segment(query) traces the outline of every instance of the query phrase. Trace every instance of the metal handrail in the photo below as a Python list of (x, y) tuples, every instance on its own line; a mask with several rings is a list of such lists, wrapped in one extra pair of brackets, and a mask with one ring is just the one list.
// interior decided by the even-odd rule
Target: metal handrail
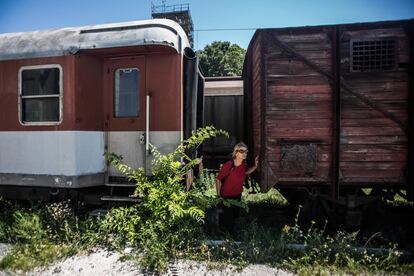
[(176, 12), (189, 11), (189, 3), (183, 4), (167, 5), (166, 6), (164, 2), (163, 5), (159, 5), (157, 6), (152, 3), (152, 5), (151, 10), (153, 14), (156, 13)]

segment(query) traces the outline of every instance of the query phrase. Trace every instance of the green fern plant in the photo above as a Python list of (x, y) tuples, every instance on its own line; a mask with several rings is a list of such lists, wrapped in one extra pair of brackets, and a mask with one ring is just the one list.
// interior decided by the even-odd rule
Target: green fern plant
[(176, 233), (194, 233), (204, 221), (206, 208), (218, 202), (219, 198), (206, 196), (202, 185), (197, 185), (188, 191), (185, 184), (185, 179), (187, 172), (193, 169), (199, 162), (198, 158), (193, 158), (190, 153), (194, 151), (204, 140), (220, 135), (229, 136), (226, 132), (210, 126), (193, 132), (191, 137), (184, 141), (172, 153), (162, 154), (155, 147), (151, 147), (152, 160), (152, 176), (146, 176), (143, 168), (134, 169), (122, 163), (122, 157), (115, 154), (108, 154), (108, 161), (131, 181), (136, 182), (135, 196), (142, 198), (142, 203), (122, 211), (113, 211), (108, 215), (112, 218), (105, 218), (102, 223), (102, 230), (107, 233), (123, 233), (126, 240), (130, 243), (137, 245), (144, 252), (140, 262), (146, 267), (157, 270), (163, 270), (168, 259), (171, 255), (171, 249), (176, 248), (177, 244), (182, 244), (178, 240)]

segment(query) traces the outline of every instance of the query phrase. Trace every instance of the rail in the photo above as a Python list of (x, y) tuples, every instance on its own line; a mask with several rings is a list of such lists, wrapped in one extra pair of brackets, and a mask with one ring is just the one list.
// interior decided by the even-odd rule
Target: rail
[(167, 13), (180, 12), (189, 11), (189, 5), (188, 3), (184, 4), (169, 5), (165, 5), (165, 4), (164, 0), (162, 5), (153, 5), (155, 4), (151, 3), (151, 10), (152, 14), (161, 13)]

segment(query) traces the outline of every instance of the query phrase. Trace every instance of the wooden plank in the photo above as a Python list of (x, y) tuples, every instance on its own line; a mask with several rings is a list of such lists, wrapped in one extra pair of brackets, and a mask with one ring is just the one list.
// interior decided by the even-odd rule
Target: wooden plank
[(391, 170), (389, 169), (385, 170), (381, 170), (375, 169), (371, 170), (365, 169), (367, 170), (357, 169), (342, 169), (341, 167), (341, 171), (343, 178), (343, 179), (352, 178), (365, 178), (363, 177), (369, 178), (374, 182), (381, 180), (385, 178), (399, 178), (402, 174), (402, 170), (396, 169), (398, 170)]
[(288, 119), (286, 120), (299, 119), (331, 119), (332, 115), (332, 113), (327, 111), (315, 110), (309, 110), (305, 112), (298, 112), (295, 110), (284, 110), (268, 108), (267, 114), (267, 118), (274, 120), (283, 120)]
[(251, 146), (253, 146), (254, 155), (260, 154), (261, 140), (260, 141), (261, 133), (261, 105), (260, 96), (262, 88), (262, 84), (261, 79), (263, 75), (262, 72), (262, 68), (261, 64), (262, 56), (263, 55), (261, 51), (262, 40), (260, 38), (256, 40), (256, 43), (252, 53), (253, 59), (252, 65), (255, 76), (254, 81), (252, 85), (253, 92), (252, 103), (252, 113), (249, 119), (251, 123), (253, 130), (253, 138)]
[(273, 93), (270, 95), (268, 97), (271, 102), (330, 102), (331, 100), (331, 94), (325, 93), (308, 93), (304, 95), (299, 93), (281, 92), (276, 92), (278, 93)]
[[(281, 144), (285, 144), (289, 142), (292, 143), (298, 143), (296, 142), (301, 141), (303, 142), (304, 140), (284, 139), (279, 139), (276, 137), (269, 136), (268, 143), (268, 147), (277, 147), (281, 145)], [(309, 139), (305, 141), (310, 142), (317, 144), (318, 148), (320, 148), (326, 150), (326, 147), (329, 147), (330, 143), (328, 141), (317, 139)]]
[[(261, 54), (260, 58), (261, 74), (260, 104), (261, 108), (260, 113), (260, 124), (261, 128), (260, 133), (260, 155), (262, 160), (267, 160), (267, 155), (266, 151), (267, 139), (268, 136), (266, 131), (265, 118), (267, 110), (266, 100), (267, 88), (267, 67), (266, 58), (264, 54), (268, 52), (267, 33), (261, 36)], [(268, 174), (261, 170), (261, 179), (264, 179), (264, 181), (267, 186), (265, 187), (261, 187), (262, 190), (267, 191), (272, 187), (268, 185), (270, 181)]]
[[(369, 97), (374, 100), (380, 101), (381, 100), (403, 100), (407, 101), (408, 95), (408, 86), (409, 88), (408, 82), (372, 82), (370, 83), (364, 83), (352, 84), (354, 90), (361, 94)], [(342, 97), (346, 99), (354, 96), (347, 94), (343, 94)]]
[(268, 101), (266, 105), (268, 108), (269, 106), (269, 111), (279, 111), (277, 110), (294, 111), (298, 112), (301, 111), (312, 111), (325, 110), (329, 110), (330, 103), (328, 101), (324, 102), (313, 102), (309, 101), (301, 102), (280, 102), (282, 103), (276, 102)]
[(341, 170), (347, 169), (352, 170), (350, 169), (361, 170), (370, 170), (368, 171), (377, 170), (379, 171), (384, 170), (390, 170), (399, 171), (400, 173), (404, 170), (406, 163), (404, 162), (382, 162), (358, 161), (360, 162), (354, 161), (342, 161), (341, 160), (340, 165)]
[(365, 83), (399, 83), (397, 82), (407, 83), (409, 80), (409, 78), (406, 71), (401, 72), (395, 71), (373, 72), (360, 72), (356, 73), (347, 71), (349, 72), (342, 72), (342, 77), (346, 80), (349, 85), (357, 85)]
[[(281, 41), (286, 45), (293, 48), (297, 51), (304, 55), (309, 51), (312, 52), (317, 50), (322, 51), (329, 51), (330, 49), (330, 44), (329, 42), (313, 41), (306, 41), (295, 43), (280, 39), (278, 35), (277, 37), (274, 36), (272, 37)], [(272, 44), (271, 48), (275, 47)]]
[(408, 111), (409, 115), (408, 126), (409, 124), (408, 139), (408, 151), (407, 174), (407, 196), (409, 200), (414, 201), (414, 49), (414, 20), (410, 20), (407, 30), (409, 42), (409, 47), (410, 51), (409, 60), (410, 58), (408, 75), (409, 79), (409, 107)]
[[(368, 110), (365, 108), (354, 108), (349, 106), (343, 105), (343, 108), (341, 113), (341, 117), (344, 119), (371, 119), (386, 118), (381, 116), (374, 110)], [(393, 110), (392, 112), (402, 120), (407, 120), (408, 116), (406, 110)], [(392, 120), (388, 118), (388, 119), (392, 121)], [(393, 123), (394, 125), (394, 120)]]
[(279, 39), (285, 42), (305, 43), (311, 41), (314, 43), (319, 43), (317, 42), (323, 41), (328, 44), (329, 40), (329, 39), (325, 33), (319, 31), (316, 33), (310, 33), (308, 32), (304, 34), (295, 34), (297, 33), (287, 35), (285, 34), (278, 34)]
[(269, 75), (268, 78), (268, 84), (271, 84), (271, 82), (274, 82), (275, 86), (280, 85), (323, 85), (327, 84), (327, 79), (324, 77), (317, 74), (313, 75), (297, 76), (291, 76), (277, 77)]
[(365, 118), (362, 116), (358, 119), (345, 119), (342, 115), (341, 125), (347, 127), (378, 127), (387, 126), (391, 127), (394, 123), (391, 119), (387, 118)]
[(341, 185), (344, 186), (352, 186), (367, 187), (371, 188), (377, 186), (386, 187), (390, 187), (395, 188), (395, 186), (400, 186), (400, 188), (403, 188), (400, 177), (393, 177), (374, 179), (371, 177), (348, 177), (343, 179), (342, 180)]
[(278, 83), (270, 82), (268, 85), (268, 93), (277, 95), (279, 93), (277, 92), (286, 93), (291, 93), (308, 94), (312, 94), (316, 92), (319, 93), (327, 94), (331, 94), (331, 88), (329, 84), (325, 80), (324, 83), (312, 84), (306, 84), (298, 83), (290, 85), (282, 85)]
[(299, 128), (295, 129), (291, 128), (276, 128), (268, 129), (268, 133), (273, 137), (286, 138), (301, 138), (308, 137), (314, 139), (318, 139), (326, 137), (330, 137), (331, 133), (331, 129), (329, 128), (316, 128), (310, 127), (312, 128)]
[[(292, 59), (281, 59), (277, 60), (273, 59), (267, 61), (268, 66), (267, 67), (267, 74), (282, 75), (302, 75), (314, 73), (313, 69), (299, 61)], [(329, 58), (316, 58), (314, 62), (317, 66), (328, 69), (331, 65)]]
[[(378, 91), (375, 96), (374, 93), (370, 91), (362, 93), (359, 94), (372, 98), (372, 96), (377, 97), (376, 103), (380, 104), (382, 108), (386, 109), (395, 107), (407, 109), (407, 93), (402, 91), (392, 91), (388, 92)], [(367, 108), (368, 106), (350, 95), (345, 95), (340, 98), (344, 100), (344, 104), (351, 104), (358, 107), (363, 107)], [(391, 93), (394, 93), (394, 95), (390, 97), (386, 95)], [(368, 108), (371, 109), (371, 107)]]
[[(306, 51), (306, 56), (310, 59), (315, 59), (313, 60), (329, 58), (328, 57), (332, 54), (331, 53), (330, 49), (326, 49), (322, 50), (320, 49), (316, 49), (318, 50), (310, 50)], [(292, 59), (292, 55), (277, 48), (273, 47), (272, 51), (266, 55), (269, 60), (288, 59)]]
[(333, 69), (332, 80), (331, 82), (333, 95), (332, 98), (332, 111), (333, 115), (332, 122), (332, 133), (331, 164), (330, 178), (331, 186), (331, 197), (333, 200), (337, 200), (339, 196), (339, 173), (340, 151), (341, 125), (341, 98), (340, 67), (341, 60), (340, 55), (341, 51), (340, 42), (341, 38), (340, 37), (341, 33), (338, 27), (334, 27), (332, 35), (332, 59)]
[(341, 131), (341, 135), (344, 136), (371, 136), (375, 135), (382, 136), (405, 136), (404, 132), (399, 128), (393, 127), (342, 127)]
[(407, 145), (369, 145), (363, 144), (361, 145), (342, 145), (341, 150), (342, 161), (382, 161), (403, 162), (407, 161)]
[[(378, 101), (384, 109), (387, 109), (387, 112), (390, 113), (404, 123), (406, 122), (401, 118), (397, 117), (394, 113), (394, 111), (400, 110), (405, 112), (406, 113), (407, 113), (408, 107), (408, 101), (400, 100), (385, 100), (381, 101)], [(342, 101), (343, 99), (343, 104), (346, 108), (359, 109), (367, 109), (367, 106), (362, 103), (354, 98), (344, 98), (343, 96)], [(368, 108), (368, 110), (371, 110), (379, 114), (376, 116), (380, 117), (378, 116), (385, 117), (374, 109)], [(387, 115), (388, 118), (393, 119), (388, 116)]]
[(270, 119), (267, 115), (266, 118), (266, 123), (267, 127), (272, 128), (304, 128), (308, 127), (315, 128), (329, 128), (331, 124), (331, 120), (327, 119), (302, 119), (300, 120), (296, 119), (274, 120)]
[(341, 160), (348, 162), (353, 161), (358, 161), (379, 162), (406, 162), (407, 160), (407, 156), (406, 152), (400, 153), (387, 154), (373, 153), (368, 152), (366, 153), (347, 153), (342, 152), (341, 155)]
[(375, 145), (362, 145), (364, 146), (358, 145), (343, 145), (341, 148), (342, 151), (351, 151), (349, 152), (355, 151), (362, 151), (383, 152), (395, 152), (404, 151), (407, 149), (407, 145), (379, 145), (381, 146)]
[(349, 30), (344, 32), (345, 40), (347, 36), (349, 38), (347, 39), (354, 38), (359, 38), (363, 37), (365, 39), (370, 39), (389, 38), (390, 36), (403, 38), (406, 37), (406, 33), (404, 31), (401, 27), (391, 28), (374, 28), (367, 26), (367, 28), (363, 30)]
[(359, 145), (404, 145), (407, 143), (407, 137), (405, 136), (381, 136), (376, 135), (372, 136), (355, 136), (341, 137), (341, 145), (347, 145), (349, 144), (354, 145), (358, 144)]
[[(399, 90), (385, 91), (375, 90), (375, 88), (373, 89), (368, 89), (365, 91), (361, 91), (360, 93), (382, 104), (382, 103), (391, 102), (408, 102), (408, 94), (407, 90)], [(350, 100), (356, 99), (352, 96), (346, 95), (344, 95), (340, 98), (345, 100), (352, 99)]]

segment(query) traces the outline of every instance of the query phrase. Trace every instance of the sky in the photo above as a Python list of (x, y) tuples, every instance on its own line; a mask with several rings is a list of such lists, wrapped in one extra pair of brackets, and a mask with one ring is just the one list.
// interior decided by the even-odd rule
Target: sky
[[(165, 5), (184, 4), (189, 3), (194, 27), (194, 48), (198, 50), (217, 40), (223, 40), (238, 44), (246, 49), (255, 29), (260, 28), (271, 28), (320, 25), (407, 19), (414, 19), (414, 0), (280, 0), (167, 0)], [(162, 0), (19, 0), (0, 0), (0, 33), (19, 32), (98, 24), (151, 19), (151, 3), (162, 5)]]

